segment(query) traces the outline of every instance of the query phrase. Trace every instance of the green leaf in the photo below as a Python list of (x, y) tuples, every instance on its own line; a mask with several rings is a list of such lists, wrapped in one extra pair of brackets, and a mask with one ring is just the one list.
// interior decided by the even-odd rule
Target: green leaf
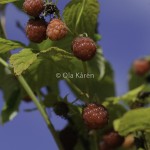
[(14, 89), (10, 97), (6, 102), (5, 106), (3, 108), (1, 113), (2, 119), (2, 123), (4, 123), (8, 121), (10, 121), (17, 115), (18, 111), (18, 107), (20, 103), (21, 100), (19, 96), (20, 96), (20, 89)]
[(14, 73), (17, 75), (23, 74), (21, 73), (30, 67), (29, 66), (37, 59), (37, 54), (32, 52), (31, 49), (24, 49), (18, 53), (11, 56), (10, 58), (10, 62), (11, 64), (14, 68)]
[(2, 38), (0, 38), (0, 53), (5, 53), (11, 50), (19, 48), (24, 48), (25, 47), (22, 43), (9, 40)]
[(1, 117), (2, 123), (4, 123), (8, 121), (13, 119), (17, 113), (21, 98), (20, 99), (22, 91), (22, 90), (16, 78), (12, 74), (7, 72), (6, 68), (0, 64), (0, 88), (3, 93), (4, 102), (5, 102), (4, 106), (2, 110)]
[(145, 132), (145, 136), (147, 143), (148, 149), (150, 149), (150, 132)]
[[(3, 37), (4, 39), (5, 35), (5, 34), (3, 26), (3, 21), (4, 20), (0, 19), (0, 33), (1, 37)], [(0, 7), (0, 9), (1, 9), (1, 8)], [(2, 18), (2, 17), (1, 16), (1, 18)]]
[[(84, 71), (82, 62), (76, 59), (74, 59), (72, 63), (72, 68), (75, 68), (71, 70), (70, 74), (73, 74), (74, 76), (75, 77), (70, 79), (77, 87), (81, 89), (82, 92), (88, 93), (93, 101), (100, 101), (100, 102), (104, 101), (106, 97), (114, 96), (115, 95), (115, 91), (113, 77), (113, 72), (109, 63), (105, 61), (105, 73), (104, 77), (100, 79), (100, 73), (98, 68), (101, 66), (96, 66), (100, 64), (97, 64), (96, 61), (96, 60), (89, 61), (87, 64), (87, 73), (92, 77), (88, 78), (82, 78), (82, 74), (84, 74)], [(80, 97), (79, 93), (78, 93), (72, 88), (73, 91), (77, 96), (79, 99)], [(81, 77), (76, 77), (76, 74), (81, 74)], [(94, 64), (92, 61), (95, 61), (95, 67)], [(97, 57), (93, 58), (96, 59), (96, 58)], [(71, 85), (69, 84), (71, 87), (72, 87)], [(105, 90), (108, 89), (110, 90)], [(93, 64), (91, 64), (92, 62)]]
[(103, 55), (102, 49), (101, 48), (97, 48), (97, 53), (94, 59), (92, 59), (89, 63), (89, 67), (91, 68), (91, 72), (97, 72), (98, 74), (98, 78), (99, 80), (103, 78), (105, 74), (105, 70), (106, 68), (105, 67), (106, 61)]
[(68, 66), (70, 65), (71, 61), (74, 57), (73, 55), (61, 49), (55, 47), (51, 47), (51, 48), (39, 52), (38, 55), (37, 59), (29, 68), (26, 72), (25, 74), (26, 78), (30, 84), (33, 89), (35, 88), (33, 87), (40, 88), (44, 86), (48, 86), (50, 89), (52, 93), (54, 93), (58, 94), (58, 82), (60, 79), (56, 77), (56, 74), (59, 73), (63, 72), (67, 72), (71, 69)]
[(94, 36), (95, 30), (96, 32), (97, 21), (99, 10), (99, 4), (97, 0), (72, 0), (71, 2), (67, 4), (63, 13), (63, 15), (65, 22), (69, 28), (72, 32), (80, 34), (85, 33), (86, 33), (91, 37), (93, 38)]
[(123, 105), (119, 104), (114, 104), (116, 105), (113, 104), (108, 106), (107, 107), (109, 115), (109, 126), (112, 125), (113, 121), (118, 118), (122, 117), (122, 115), (126, 113), (127, 110), (125, 109)]
[(59, 98), (57, 94), (53, 94), (49, 93), (49, 94), (45, 96), (43, 103), (46, 107), (50, 107), (54, 106), (54, 105), (58, 100)]
[(145, 81), (145, 77), (139, 76), (135, 74), (132, 68), (131, 68), (129, 72), (129, 89), (131, 90), (138, 87), (138, 86), (142, 85)]
[(137, 109), (129, 111), (121, 118), (114, 123), (115, 130), (116, 130), (122, 135), (128, 135), (130, 133), (137, 131), (145, 131), (150, 129), (150, 108), (139, 108), (141, 109)]
[(68, 34), (67, 36), (62, 39), (58, 41), (54, 41), (52, 42), (52, 46), (57, 47), (58, 47), (65, 50), (69, 52), (72, 52), (71, 48), (72, 42), (74, 38), (75, 37), (71, 34)]
[(59, 48), (55, 47), (50, 47), (49, 49), (41, 51), (39, 54), (40, 57), (46, 58), (50, 58), (54, 60), (54, 61), (58, 61), (64, 59), (71, 59), (75, 57), (72, 55), (72, 54), (65, 51)]
[(17, 1), (18, 0), (1, 0), (0, 3), (1, 4), (5, 4)]
[(136, 99), (138, 94), (140, 94), (138, 93), (142, 91), (146, 92), (150, 91), (150, 85), (149, 84), (145, 84), (143, 85), (142, 85), (132, 90), (121, 96), (117, 97), (110, 97), (106, 99), (108, 100), (104, 102), (104, 106), (105, 104), (106, 106), (110, 104), (111, 103), (116, 104), (120, 102), (120, 101), (124, 101), (126, 104), (130, 104), (134, 102), (135, 102)]

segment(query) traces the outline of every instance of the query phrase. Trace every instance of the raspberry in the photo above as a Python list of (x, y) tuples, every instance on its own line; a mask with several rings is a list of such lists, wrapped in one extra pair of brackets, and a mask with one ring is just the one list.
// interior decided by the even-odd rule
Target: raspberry
[(108, 122), (108, 113), (105, 107), (104, 106), (92, 103), (93, 104), (89, 104), (83, 109), (83, 113), (82, 116), (84, 121), (88, 128), (89, 127), (90, 129), (94, 129), (103, 128)]
[(98, 150), (114, 150), (110, 147), (103, 141), (104, 142), (101, 142), (99, 146), (100, 146), (100, 149)]
[(116, 148), (120, 146), (121, 146), (121, 145), (124, 141), (124, 137), (121, 136), (117, 133), (119, 132), (113, 131), (110, 132), (104, 135), (103, 140), (106, 144), (108, 144), (109, 147)]
[(41, 0), (25, 0), (25, 2), (23, 4), (23, 8), (26, 13), (31, 16), (38, 17), (44, 9), (44, 2)]
[(73, 128), (73, 127), (69, 125), (70, 126), (65, 127), (62, 131), (59, 132), (59, 137), (62, 144), (64, 148), (64, 150), (74, 150), (74, 146), (76, 145), (78, 139), (78, 135), (76, 130), (74, 129)]
[(68, 32), (66, 25), (59, 19), (52, 19), (54, 20), (50, 21), (49, 25), (48, 23), (47, 32), (46, 30), (47, 36), (48, 36), (50, 40), (54, 41), (59, 40), (66, 36), (66, 35)]
[(137, 75), (142, 76), (146, 74), (150, 69), (150, 62), (148, 60), (144, 59), (137, 59), (139, 60), (135, 60), (133, 64), (133, 69), (134, 71)]
[(74, 39), (72, 43), (72, 49), (75, 56), (83, 61), (89, 60), (93, 58), (96, 52), (96, 48), (97, 50), (95, 42), (90, 38), (88, 37), (78, 37)]
[(44, 19), (30, 19), (27, 24), (26, 29), (26, 33), (28, 38), (33, 42), (39, 43), (46, 39), (46, 32), (47, 24)]
[(68, 115), (69, 110), (68, 105), (64, 102), (57, 102), (54, 106), (54, 111), (56, 114), (57, 115), (61, 116), (66, 118)]

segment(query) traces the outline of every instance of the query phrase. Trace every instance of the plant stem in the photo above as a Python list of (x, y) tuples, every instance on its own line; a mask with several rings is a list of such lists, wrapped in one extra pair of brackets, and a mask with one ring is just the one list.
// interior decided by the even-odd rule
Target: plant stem
[[(85, 79), (85, 82), (86, 92), (89, 93), (89, 81), (86, 77)], [(84, 73), (85, 74), (89, 73), (88, 72), (87, 66), (86, 62), (84, 62), (82, 61)]]
[[(46, 111), (40, 103), (33, 92), (30, 87), (27, 83), (23, 76), (21, 75), (16, 77), (18, 78), (18, 80), (28, 94), (31, 98), (35, 104), (42, 116), (47, 125), (49, 130), (52, 134), (54, 138), (55, 142), (56, 142), (59, 149), (60, 150), (64, 150), (62, 145), (57, 134), (57, 133), (54, 128), (48, 116)], [(9, 64), (0, 57), (0, 63), (9, 69), (11, 68)]]
[(84, 99), (88, 101), (89, 97), (88, 95), (80, 90), (70, 79), (66, 78), (66, 80), (71, 87), (82, 97), (80, 98), (84, 97)]
[(97, 142), (98, 144), (97, 139), (97, 135), (95, 130), (94, 132), (94, 133), (93, 137), (94, 135), (93, 139), (94, 138), (95, 150), (98, 150), (98, 146)]
[(46, 112), (40, 103), (37, 99), (33, 92), (25, 80), (22, 75), (21, 75), (17, 77), (20, 83), (21, 84), (28, 94), (32, 99), (35, 104), (40, 112), (47, 125), (55, 140), (59, 148), (59, 150), (63, 150), (63, 148), (59, 139), (57, 133), (54, 128), (50, 120), (49, 119), (49, 118)]
[(0, 56), (0, 63), (4, 66), (10, 69), (10, 67), (6, 61), (4, 61)]

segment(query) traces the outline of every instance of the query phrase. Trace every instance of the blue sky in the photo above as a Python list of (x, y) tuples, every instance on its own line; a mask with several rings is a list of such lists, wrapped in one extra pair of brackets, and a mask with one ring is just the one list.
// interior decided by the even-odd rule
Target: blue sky
[[(134, 59), (150, 54), (150, 41), (149, 43), (150, 35), (150, 4), (149, 0), (99, 0), (101, 4), (101, 13), (99, 16), (99, 24), (100, 22), (99, 31), (103, 37), (100, 43), (103, 49), (105, 57), (112, 63), (112, 66), (115, 71), (116, 90), (118, 95), (125, 93), (127, 89), (128, 70)], [(6, 150), (34, 150), (32, 149), (40, 150), (44, 149), (45, 150), (50, 149), (54, 150), (58, 150), (56, 145), (45, 124), (42, 118), (39, 114), (39, 112), (28, 113), (24, 113), (22, 109), (35, 106), (32, 104), (28, 105), (23, 102), (20, 109), (21, 110), (20, 114), (11, 122), (8, 123), (3, 126), (0, 126), (0, 145), (1, 149)], [(28, 19), (28, 17), (22, 13), (20, 13), (13, 5), (9, 5), (6, 12), (7, 18), (6, 26), (7, 28), (7, 35), (9, 39), (21, 41), (28, 42), (23, 33), (17, 30), (17, 33), (15, 27), (14, 20), (18, 19), (22, 21), (22, 24), (24, 27)], [(66, 123), (66, 122), (52, 114), (52, 121), (57, 129), (60, 130)], [(61, 92), (62, 96), (69, 92), (69, 89), (62, 82), (60, 83)], [(59, 2), (59, 8), (63, 8), (68, 0), (63, 1), (61, 0)], [(2, 107), (2, 101), (0, 101), (0, 108)], [(2, 99), (2, 94), (0, 94), (0, 100)]]

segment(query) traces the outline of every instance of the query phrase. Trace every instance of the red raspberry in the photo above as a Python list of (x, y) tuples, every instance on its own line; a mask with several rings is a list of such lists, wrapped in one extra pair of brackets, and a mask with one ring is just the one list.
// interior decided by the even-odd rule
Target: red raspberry
[(50, 21), (49, 25), (48, 23), (47, 32), (46, 30), (47, 36), (48, 36), (50, 40), (54, 41), (59, 40), (66, 36), (66, 35), (68, 32), (66, 25), (59, 19), (52, 19), (54, 20)]
[(92, 103), (93, 104), (88, 104), (83, 110), (83, 115), (82, 113), (83, 119), (85, 123), (90, 129), (94, 129), (103, 128), (108, 122), (108, 113), (105, 107), (104, 106)]
[(28, 38), (33, 42), (39, 43), (46, 39), (46, 34), (47, 24), (44, 19), (30, 19), (27, 24), (26, 29), (26, 33)]
[(23, 8), (26, 13), (31, 16), (38, 17), (44, 9), (44, 4), (43, 0), (25, 0), (23, 4)]
[(112, 148), (108, 146), (105, 142), (101, 142), (99, 146), (100, 146), (100, 149), (98, 150), (114, 150)]
[(93, 58), (96, 52), (96, 48), (97, 50), (95, 42), (90, 38), (88, 37), (78, 37), (74, 39), (72, 43), (72, 49), (75, 56), (83, 61), (89, 60)]
[(146, 74), (150, 69), (150, 62), (148, 60), (144, 59), (137, 59), (139, 60), (135, 60), (133, 64), (133, 69), (134, 71), (137, 75), (142, 76)]
[(108, 144), (109, 147), (116, 148), (120, 146), (121, 146), (124, 141), (124, 137), (121, 136), (117, 133), (119, 132), (113, 131), (110, 132), (104, 135), (103, 140), (106, 144)]

